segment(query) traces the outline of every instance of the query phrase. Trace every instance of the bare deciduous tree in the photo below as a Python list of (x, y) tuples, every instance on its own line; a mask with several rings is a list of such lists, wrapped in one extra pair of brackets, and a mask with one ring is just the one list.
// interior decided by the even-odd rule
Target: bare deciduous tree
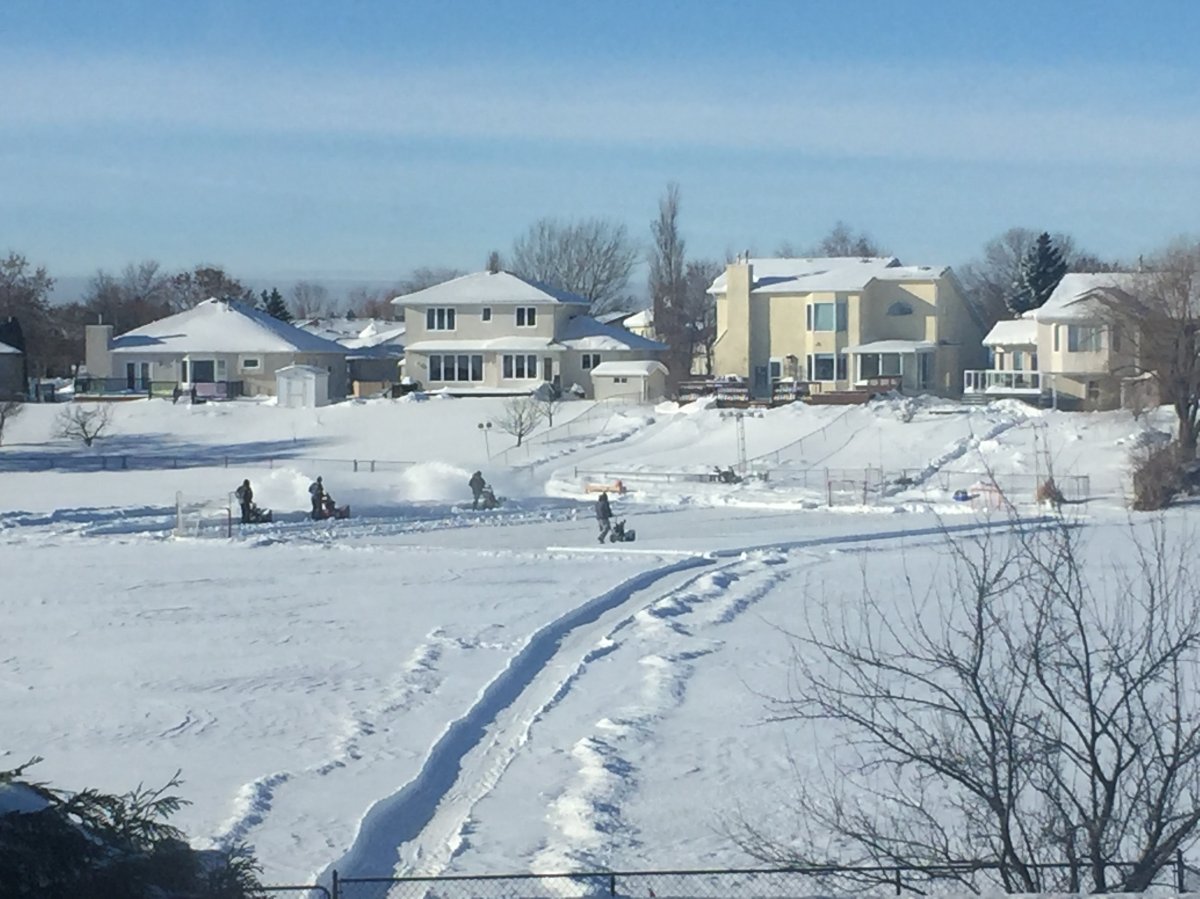
[(103, 437), (109, 429), (112, 421), (112, 410), (110, 404), (101, 402), (88, 404), (71, 403), (57, 415), (57, 436), (69, 439), (82, 441), (86, 447), (91, 447), (96, 439)]
[(17, 400), (0, 400), (0, 446), (3, 442), (3, 437), (7, 424), (12, 420), (19, 416), (24, 410), (24, 404)]
[(715, 297), (708, 293), (708, 289), (717, 276), (724, 270), (723, 264), (714, 260), (692, 260), (687, 263), (685, 270), (685, 314), (687, 325), (686, 334), (690, 364), (694, 367), (696, 358), (702, 356), (704, 361), (704, 374), (711, 376), (713, 372), (713, 350), (717, 335)]
[(510, 260), (513, 273), (577, 295), (588, 301), (593, 314), (611, 310), (626, 300), (625, 292), (638, 252), (623, 225), (595, 217), (567, 223), (545, 218), (536, 222), (514, 244)]
[(1178, 241), (1146, 263), (1147, 270), (1136, 274), (1128, 288), (1099, 293), (1096, 298), (1102, 305), (1112, 331), (1131, 351), (1131, 364), (1120, 374), (1148, 376), (1156, 385), (1161, 402), (1172, 405), (1177, 417), (1177, 440), (1185, 459), (1195, 458), (1200, 429), (1200, 243)]
[(885, 251), (866, 231), (855, 234), (851, 226), (840, 219), (818, 243), (808, 248), (799, 248), (788, 242), (781, 244), (777, 251), (778, 256), (791, 257), (877, 257), (886, 255)]
[(546, 420), (549, 427), (553, 427), (555, 416), (569, 398), (568, 394), (549, 383), (545, 383), (535, 391), (532, 395), (539, 405), (543, 416)]
[[(1200, 817), (1200, 589), (1186, 540), (1168, 541), (1160, 521), (1145, 542), (1132, 539), (1130, 567), (1103, 573), (1087, 570), (1076, 529), (1062, 522), (1037, 531), (997, 533), (974, 541), (946, 540), (954, 571), (945, 589), (882, 598), (865, 589), (860, 600), (829, 602), (794, 637), (792, 688), (776, 705), (776, 720), (806, 723), (836, 737), (823, 778), (800, 785), (796, 816), (800, 831), (781, 841), (756, 822), (741, 821), (730, 830), (749, 853), (774, 863), (879, 865), (925, 871), (935, 867), (973, 891), (990, 884), (1011, 892), (1140, 892), (1194, 840)], [(858, 881), (893, 882), (894, 874), (860, 871)]]
[(177, 311), (188, 309), (208, 299), (234, 299), (254, 303), (253, 292), (247, 288), (237, 279), (231, 276), (221, 267), (216, 265), (201, 264), (195, 266), (192, 270), (180, 272), (169, 279), (167, 290), (171, 309)]
[(670, 183), (659, 203), (659, 215), (651, 224), (652, 243), (649, 258), (648, 288), (651, 298), (655, 336), (668, 346), (666, 362), (672, 380), (684, 378), (690, 373), (693, 344), (687, 305), (687, 290), (685, 252), (685, 242), (677, 230), (680, 204), (679, 184)]
[(502, 414), (497, 421), (498, 429), (516, 438), (516, 446), (521, 446), (524, 438), (534, 430), (542, 419), (543, 411), (537, 399), (531, 396), (513, 398), (505, 403)]
[(331, 299), (328, 289), (322, 284), (309, 281), (298, 281), (293, 286), (291, 293), (291, 308), (297, 319), (319, 318), (330, 314), (332, 310)]

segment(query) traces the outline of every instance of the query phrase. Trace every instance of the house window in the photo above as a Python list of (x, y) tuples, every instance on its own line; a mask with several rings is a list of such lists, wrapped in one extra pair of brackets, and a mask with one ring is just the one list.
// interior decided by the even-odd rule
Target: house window
[(812, 303), (807, 306), (807, 330), (820, 332), (847, 331), (847, 310), (845, 302), (836, 303)]
[(1109, 327), (1110, 344), (1111, 350), (1115, 352), (1121, 352), (1122, 346), (1121, 334), (1120, 329), (1114, 326)]
[(613, 379), (614, 383), (624, 384), (628, 382), (628, 377), (614, 377)]
[(242, 371), (257, 371), (261, 369), (261, 360), (256, 357), (246, 357), (241, 360), (240, 366)]
[(601, 356), (597, 353), (583, 353), (581, 359), (581, 366), (584, 371), (588, 371), (601, 363)]
[(825, 381), (844, 380), (846, 376), (846, 361), (844, 356), (836, 356), (832, 354), (808, 354), (807, 359), (808, 381)]
[(886, 314), (889, 316), (904, 316), (913, 314), (913, 309), (910, 303), (902, 301), (896, 301), (889, 306)]
[(537, 375), (537, 356), (532, 354), (505, 354), (502, 358), (502, 374), (504, 379), (535, 379)]
[(1086, 385), (1086, 397), (1089, 402), (1098, 402), (1101, 396), (1100, 383), (1094, 380), (1089, 380)]
[(1094, 326), (1078, 325), (1067, 325), (1067, 348), (1069, 352), (1093, 352), (1102, 349), (1102, 328)]
[(484, 322), (490, 322), (492, 319), (492, 312), (491, 307), (485, 307), (482, 307), (481, 314), (481, 320)]
[(1014, 350), (1012, 356), (1012, 370), (1017, 371), (1025, 370), (1024, 357), (1025, 356), (1024, 351), (1018, 350)]
[(536, 307), (516, 307), (516, 326), (521, 327), (536, 327)]
[(481, 354), (437, 354), (429, 356), (429, 380), (441, 382), (481, 382), (483, 378), (483, 358)]
[(783, 376), (783, 360), (780, 358), (773, 358), (769, 360), (769, 370), (770, 378), (774, 381), (780, 380)]
[(901, 356), (897, 353), (883, 353), (879, 354), (872, 353), (859, 355), (859, 379), (866, 379), (901, 375)]
[(456, 318), (455, 307), (431, 307), (426, 310), (426, 331), (454, 331), (456, 326)]

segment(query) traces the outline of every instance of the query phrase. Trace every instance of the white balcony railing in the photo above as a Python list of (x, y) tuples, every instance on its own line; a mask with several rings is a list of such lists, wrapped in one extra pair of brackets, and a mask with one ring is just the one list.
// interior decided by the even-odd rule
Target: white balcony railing
[(1041, 372), (1031, 371), (973, 370), (965, 370), (963, 392), (967, 394), (1024, 395), (1041, 394)]

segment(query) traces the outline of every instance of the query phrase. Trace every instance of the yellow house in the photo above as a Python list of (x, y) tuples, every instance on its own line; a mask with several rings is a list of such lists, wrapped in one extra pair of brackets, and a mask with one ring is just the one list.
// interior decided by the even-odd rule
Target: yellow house
[(1131, 291), (1135, 275), (1128, 273), (1071, 273), (1064, 276), (1043, 306), (1016, 320), (998, 322), (983, 340), (992, 354), (991, 368), (964, 372), (964, 393), (1035, 398), (1056, 408), (1111, 409), (1122, 403), (1122, 391), (1137, 371), (1137, 335), (1125, 335), (1111, 326), (1109, 307)]
[(808, 382), (823, 391), (852, 389), (880, 377), (898, 377), (904, 389), (956, 395), (961, 389), (964, 368), (982, 361), (983, 326), (948, 267), (903, 266), (896, 257), (852, 258), (738, 258), (709, 287), (717, 306), (717, 336), (714, 350), (716, 374), (746, 377), (755, 396), (769, 396), (774, 382), (789, 379)]

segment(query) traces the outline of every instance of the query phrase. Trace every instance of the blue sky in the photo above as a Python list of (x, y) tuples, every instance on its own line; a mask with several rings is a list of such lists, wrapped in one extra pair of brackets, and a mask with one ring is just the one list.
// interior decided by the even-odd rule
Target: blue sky
[(17, 250), (65, 278), (153, 258), (170, 268), (213, 262), (246, 279), (311, 277), (393, 280), (422, 265), (477, 269), (540, 216), (615, 218), (644, 240), (665, 184), (677, 180), (683, 193), (682, 228), (692, 256), (716, 257), (749, 248), (765, 256), (783, 242), (811, 244), (839, 218), (871, 234), (907, 262), (961, 264), (989, 238), (1014, 225), (1070, 232), (1093, 253), (1130, 259), (1196, 227), (1200, 209), (1200, 4), (1180, 2), (665, 2), (245, 2), (8, 2), (0, 21), (0, 251)]

